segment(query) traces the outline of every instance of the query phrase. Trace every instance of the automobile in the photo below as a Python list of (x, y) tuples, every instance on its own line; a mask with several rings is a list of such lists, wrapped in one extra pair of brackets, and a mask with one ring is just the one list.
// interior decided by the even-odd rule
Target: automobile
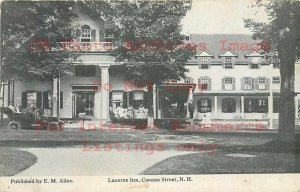
[(57, 117), (46, 117), (39, 114), (38, 110), (33, 111), (35, 112), (15, 110), (15, 108), (13, 107), (2, 107), (4, 108), (0, 108), (1, 111), (8, 116), (9, 122), (7, 126), (8, 129), (11, 130), (29, 129), (44, 130), (63, 130), (64, 124), (64, 122), (59, 120)]

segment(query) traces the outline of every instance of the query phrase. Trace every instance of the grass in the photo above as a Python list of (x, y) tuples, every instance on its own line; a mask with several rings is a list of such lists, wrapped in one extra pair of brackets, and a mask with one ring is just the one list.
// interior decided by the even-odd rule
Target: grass
[(143, 171), (141, 174), (146, 175), (157, 175), (164, 174), (168, 175), (170, 174), (175, 175), (182, 174), (226, 174), (259, 173), (292, 173), (299, 172), (299, 159), (297, 159), (296, 155), (289, 153), (264, 153), (246, 152), (246, 154), (255, 155), (257, 157), (233, 157), (227, 156), (225, 152), (215, 152), (213, 156), (207, 153), (197, 153), (184, 155), (168, 158)]
[(37, 157), (34, 155), (26, 151), (19, 150), (15, 150), (3, 148), (0, 148), (0, 163), (1, 161), (0, 168), (0, 176), (13, 176), (22, 171), (28, 168), (34, 164), (37, 160)]

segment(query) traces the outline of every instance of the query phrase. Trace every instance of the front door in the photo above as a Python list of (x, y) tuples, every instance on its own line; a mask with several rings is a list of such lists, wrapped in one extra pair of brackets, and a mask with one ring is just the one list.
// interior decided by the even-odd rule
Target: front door
[(82, 91), (78, 92), (73, 92), (73, 115), (74, 117), (78, 117), (78, 114), (81, 113), (85, 113), (86, 115), (91, 117), (94, 116), (94, 101), (95, 93), (92, 91)]

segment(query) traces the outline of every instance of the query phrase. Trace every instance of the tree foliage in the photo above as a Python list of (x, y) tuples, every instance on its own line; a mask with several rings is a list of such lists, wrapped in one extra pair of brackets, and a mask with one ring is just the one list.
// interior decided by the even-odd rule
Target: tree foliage
[(1, 4), (2, 8), (1, 15), (1, 26), (2, 48), (1, 52), (2, 58), (2, 74), (4, 80), (27, 78), (52, 79), (60, 76), (69, 71), (70, 64), (75, 57), (70, 53), (62, 51), (58, 52), (51, 52), (51, 50), (59, 47), (59, 41), (70, 39), (71, 35), (70, 31), (72, 28), (70, 24), (71, 19), (76, 16), (72, 11), (73, 3), (55, 1), (51, 2), (39, 1), (6, 1)]
[(277, 51), (280, 62), (281, 87), (280, 94), (279, 121), (279, 140), (288, 143), (293, 142), (295, 138), (294, 136), (295, 126), (295, 106), (294, 99), (295, 95), (294, 90), (295, 66), (295, 62), (300, 56), (300, 1), (286, 0), (270, 0), (266, 1), (260, 0), (256, 0), (256, 5), (253, 6), (263, 7), (268, 15), (270, 22), (268, 23), (260, 23), (250, 19), (245, 19), (245, 26), (253, 31), (253, 38), (269, 42), (271, 47), (271, 51)]
[(105, 29), (114, 35), (113, 43), (116, 48), (112, 51), (112, 55), (115, 56), (117, 62), (124, 62), (126, 75), (128, 80), (132, 80), (140, 85), (148, 85), (159, 84), (167, 80), (173, 79), (177, 80), (185, 76), (186, 69), (184, 66), (185, 62), (193, 55), (193, 49), (189, 49), (185, 46), (178, 47), (183, 43), (184, 37), (181, 33), (181, 20), (185, 15), (191, 6), (191, 2), (175, 1), (140, 1), (135, 0), (131, 1), (102, 1), (102, 3), (94, 2), (85, 3), (85, 9), (92, 17), (104, 20), (105, 24)]

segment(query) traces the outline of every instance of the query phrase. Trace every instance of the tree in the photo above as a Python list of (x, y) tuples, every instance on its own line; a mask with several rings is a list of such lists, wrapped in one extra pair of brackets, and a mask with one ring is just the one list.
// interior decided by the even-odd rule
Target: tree
[(260, 23), (250, 19), (245, 19), (245, 26), (254, 32), (253, 38), (269, 42), (272, 50), (274, 51), (278, 51), (278, 56), (280, 61), (281, 88), (280, 93), (279, 116), (279, 129), (278, 140), (289, 145), (295, 141), (295, 105), (294, 101), (295, 93), (294, 94), (295, 63), (296, 59), (299, 59), (300, 53), (300, 1), (287, 1), (267, 0), (269, 1), (256, 0), (256, 6), (264, 8), (268, 15), (271, 23)]
[(54, 49), (60, 47), (59, 41), (63, 41), (72, 37), (71, 32), (72, 28), (70, 24), (71, 19), (76, 16), (72, 11), (73, 3), (67, 2), (58, 2), (16, 1), (5, 1), (0, 5), (2, 6), (1, 17), (1, 29), (2, 47), (1, 52), (2, 60), (1, 76), (3, 81), (18, 79), (38, 78), (43, 80), (57, 78), (69, 71), (70, 64), (75, 57), (70, 53), (66, 51), (55, 52)]
[(195, 50), (193, 46), (181, 46), (185, 37), (181, 33), (181, 19), (184, 17), (191, 6), (191, 2), (175, 1), (141, 1), (135, 0), (133, 1), (105, 1), (101, 3), (90, 2), (85, 4), (88, 13), (95, 18), (101, 18), (105, 23), (105, 29), (114, 36), (113, 43), (116, 48), (112, 50), (112, 55), (115, 56), (117, 62), (124, 62), (124, 71), (126, 75), (126, 79), (130, 80), (139, 85), (146, 86), (148, 90), (148, 109), (152, 111), (152, 93), (153, 85), (158, 85), (170, 79), (178, 80), (184, 77), (187, 70), (184, 65), (193, 55)]

